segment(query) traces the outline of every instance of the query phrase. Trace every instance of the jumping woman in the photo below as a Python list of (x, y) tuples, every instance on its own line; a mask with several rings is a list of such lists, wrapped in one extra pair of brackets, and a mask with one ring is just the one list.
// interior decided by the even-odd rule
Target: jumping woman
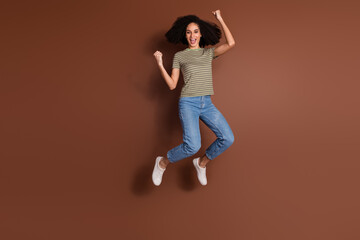
[(196, 170), (199, 182), (203, 185), (207, 185), (206, 170), (206, 165), (212, 160), (225, 151), (234, 142), (234, 136), (231, 129), (224, 117), (211, 101), (211, 97), (214, 93), (213, 89), (212, 74), (212, 60), (223, 54), (235, 46), (235, 41), (230, 31), (226, 25), (220, 13), (220, 9), (212, 12), (215, 17), (220, 23), (226, 38), (226, 43), (216, 47), (204, 48), (209, 45), (216, 45), (219, 41), (221, 37), (221, 30), (216, 24), (202, 20), (194, 15), (189, 15), (177, 18), (170, 30), (165, 35), (168, 41), (175, 44), (180, 43), (187, 45), (187, 48), (174, 54), (171, 77), (167, 72), (163, 66), (162, 55), (161, 51), (156, 51), (154, 54), (162, 76), (170, 89), (171, 90), (175, 89), (177, 85), (181, 70), (183, 76), (184, 82), (179, 101), (179, 114), (183, 130), (183, 143), (176, 147), (168, 151), (166, 157), (160, 156), (156, 158), (152, 176), (153, 183), (158, 187), (161, 183), (163, 174), (169, 163), (173, 163), (196, 154), (201, 146), (201, 139), (199, 125), (199, 119), (214, 132), (217, 138), (207, 149), (203, 156), (193, 159), (193, 163)]

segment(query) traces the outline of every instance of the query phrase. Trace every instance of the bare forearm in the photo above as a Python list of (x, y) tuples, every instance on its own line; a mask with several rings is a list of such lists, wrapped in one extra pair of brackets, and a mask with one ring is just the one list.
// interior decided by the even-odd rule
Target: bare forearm
[(175, 89), (176, 85), (175, 81), (173, 80), (167, 72), (163, 65), (161, 64), (158, 65), (162, 76), (164, 79), (166, 83), (170, 89), (171, 90)]
[(223, 30), (226, 40), (227, 44), (230, 46), (231, 46), (235, 45), (235, 41), (229, 29), (222, 18), (220, 18), (219, 21)]

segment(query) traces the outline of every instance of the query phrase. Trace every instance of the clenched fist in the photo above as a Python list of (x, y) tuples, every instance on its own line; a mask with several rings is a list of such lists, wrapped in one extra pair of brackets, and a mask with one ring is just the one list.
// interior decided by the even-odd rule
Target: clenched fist
[(212, 11), (213, 14), (217, 20), (218, 20), (222, 19), (221, 15), (220, 10), (215, 10), (217, 11)]
[(162, 57), (162, 53), (159, 51), (157, 51), (153, 54), (158, 64), (158, 65), (162, 65), (163, 64)]

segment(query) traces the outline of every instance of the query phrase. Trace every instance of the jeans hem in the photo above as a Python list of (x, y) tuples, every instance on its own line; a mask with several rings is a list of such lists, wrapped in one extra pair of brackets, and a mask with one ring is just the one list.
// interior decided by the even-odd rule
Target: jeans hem
[(171, 160), (172, 158), (170, 156), (169, 151), (167, 154), (167, 159), (168, 159), (170, 163), (175, 163), (176, 161)]
[(206, 157), (210, 160), (214, 160), (212, 159), (214, 158), (210, 157), (209, 153), (205, 152)]

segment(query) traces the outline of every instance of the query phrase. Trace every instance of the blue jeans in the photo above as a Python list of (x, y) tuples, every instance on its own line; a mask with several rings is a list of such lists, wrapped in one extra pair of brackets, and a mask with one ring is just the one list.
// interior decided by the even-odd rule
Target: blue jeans
[(180, 160), (191, 156), (198, 152), (201, 146), (201, 140), (199, 124), (199, 119), (203, 121), (215, 134), (218, 138), (207, 148), (205, 155), (211, 160), (215, 158), (227, 149), (234, 141), (234, 136), (231, 129), (223, 116), (213, 104), (211, 100), (211, 96), (190, 97), (181, 97), (179, 101), (179, 114), (183, 130), (183, 143), (167, 152), (167, 157), (170, 162), (174, 163)]

